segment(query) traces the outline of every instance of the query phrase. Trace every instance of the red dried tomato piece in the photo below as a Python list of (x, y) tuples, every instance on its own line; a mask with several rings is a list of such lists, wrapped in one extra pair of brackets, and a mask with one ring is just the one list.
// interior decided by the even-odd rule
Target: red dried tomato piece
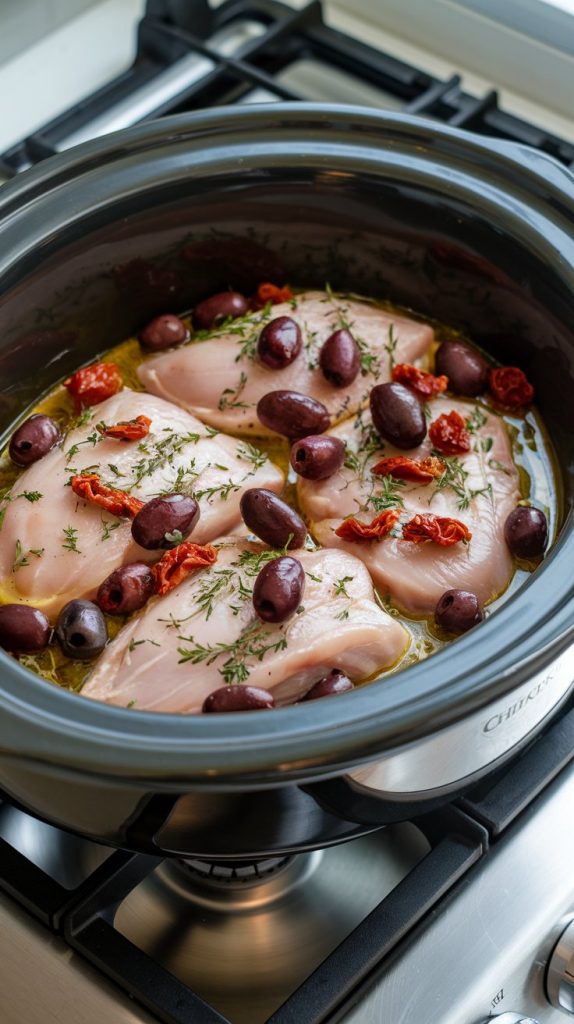
[(373, 466), (372, 473), (376, 475), (389, 476), (398, 479), (415, 482), (426, 485), (442, 475), (446, 468), (445, 463), (437, 457), (431, 456), (418, 460), (403, 456), (383, 458)]
[(98, 474), (75, 475), (71, 481), (72, 490), (78, 497), (97, 505), (114, 515), (121, 517), (134, 518), (144, 505), (143, 501), (130, 495), (124, 491), (114, 489), (102, 483)]
[(364, 542), (382, 538), (388, 535), (400, 518), (400, 512), (396, 509), (387, 509), (375, 517), (370, 524), (364, 523), (353, 517), (344, 520), (335, 531), (336, 535), (347, 541), (356, 542)]
[(453, 518), (437, 516), (430, 514), (417, 514), (403, 526), (403, 539), (417, 544), (427, 541), (431, 541), (440, 546), (449, 547), (461, 541), (467, 543), (471, 540), (472, 534), (464, 523)]
[(76, 412), (80, 411), (84, 406), (93, 406), (114, 395), (121, 389), (123, 382), (119, 368), (114, 363), (97, 363), (79, 370), (66, 380), (64, 384), (73, 400)]
[(445, 391), (448, 385), (448, 377), (444, 375), (436, 376), (429, 372), (422, 370), (411, 364), (398, 364), (393, 368), (392, 375), (392, 380), (402, 384), (410, 388), (418, 394), (426, 398), (433, 397)]
[(528, 405), (533, 401), (535, 392), (533, 387), (522, 370), (516, 367), (499, 367), (491, 370), (489, 374), (489, 389), (495, 400), (500, 404), (509, 408), (518, 408)]
[(159, 561), (152, 568), (155, 586), (155, 592), (160, 595), (164, 595), (172, 590), (197, 568), (211, 565), (217, 560), (217, 550), (210, 544), (202, 546), (189, 541), (185, 541), (165, 553)]
[(255, 310), (263, 309), (269, 302), (274, 305), (289, 301), (294, 297), (291, 289), (287, 286), (280, 287), (270, 282), (264, 282), (259, 285), (256, 292), (252, 297), (250, 301), (250, 307)]
[(121, 421), (117, 424), (110, 426), (105, 426), (105, 424), (97, 424), (97, 430), (104, 436), (124, 441), (140, 440), (147, 436), (152, 422), (150, 418), (144, 415), (139, 415), (135, 419), (128, 421)]
[(471, 450), (471, 438), (463, 418), (455, 409), (449, 413), (440, 415), (431, 425), (429, 429), (429, 436), (433, 446), (445, 454), (450, 455), (462, 454)]

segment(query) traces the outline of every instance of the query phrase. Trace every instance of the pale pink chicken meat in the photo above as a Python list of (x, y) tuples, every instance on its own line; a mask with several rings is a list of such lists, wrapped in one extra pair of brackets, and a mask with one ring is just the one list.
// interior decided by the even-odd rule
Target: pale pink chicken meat
[[(396, 362), (413, 362), (427, 353), (434, 337), (433, 329), (428, 325), (382, 309), (371, 303), (318, 291), (310, 291), (296, 296), (293, 300), (236, 320), (212, 333), (212, 337), (149, 358), (140, 365), (138, 374), (146, 390), (178, 404), (212, 426), (236, 433), (273, 437), (272, 432), (258, 421), (255, 410), (258, 401), (270, 391), (286, 389), (306, 394), (324, 403), (334, 424), (355, 413), (366, 401), (373, 384), (390, 380), (391, 350)], [(349, 329), (360, 347), (362, 370), (352, 384), (338, 389), (327, 381), (318, 365), (319, 350), (330, 335), (343, 326)], [(263, 326), (271, 320), (283, 316), (291, 317), (299, 326), (304, 340), (301, 352), (289, 366), (279, 370), (268, 368), (257, 359), (257, 341)]]
[[(471, 452), (456, 457), (440, 456), (448, 466), (443, 476), (424, 486), (414, 482), (402, 483), (372, 475), (372, 466), (383, 457), (402, 455), (417, 459), (430, 455), (433, 447), (428, 435), (419, 447), (405, 453), (376, 436), (368, 411), (330, 431), (347, 443), (347, 461), (338, 473), (324, 481), (298, 480), (299, 500), (315, 537), (322, 544), (351, 552), (363, 560), (380, 592), (405, 611), (415, 615), (430, 615), (442, 593), (454, 587), (474, 592), (482, 603), (492, 600), (507, 588), (513, 573), (513, 561), (504, 539), (504, 522), (520, 499), (519, 476), (513, 461), (510, 439), (503, 418), (471, 403), (444, 397), (428, 403), (432, 419), (456, 409), (471, 425)], [(443, 548), (431, 542), (416, 544), (400, 538), (401, 525), (419, 512), (458, 519), (471, 529), (471, 542)], [(341, 540), (334, 532), (345, 517), (354, 516), (367, 523), (386, 507), (401, 507), (401, 520), (390, 536), (361, 543)]]
[(270, 555), (262, 546), (233, 536), (221, 544), (217, 563), (192, 575), (163, 598), (156, 598), (126, 625), (106, 649), (81, 692), (85, 697), (140, 710), (199, 713), (206, 697), (220, 686), (248, 684), (271, 691), (278, 705), (292, 703), (301, 698), (324, 673), (336, 667), (358, 682), (396, 664), (410, 642), (406, 630), (376, 603), (370, 577), (359, 559), (339, 550), (295, 551), (306, 573), (301, 611), (281, 625), (264, 624), (255, 615), (251, 595), (258, 571)]
[[(98, 585), (116, 567), (136, 560), (155, 561), (161, 553), (144, 550), (131, 539), (131, 523), (77, 497), (69, 485), (72, 476), (91, 467), (106, 485), (126, 491), (145, 502), (163, 492), (178, 491), (195, 495), (200, 507), (200, 517), (190, 539), (203, 545), (240, 523), (239, 501), (245, 489), (256, 486), (279, 491), (283, 483), (283, 473), (250, 444), (218, 434), (185, 411), (152, 395), (125, 390), (85, 412), (90, 421), (69, 432), (62, 444), (24, 471), (2, 504), (4, 515), (0, 536), (0, 593), (3, 600), (30, 603), (52, 615), (72, 598), (95, 596)], [(102, 421), (108, 425), (132, 419), (143, 414), (151, 420), (150, 434), (141, 441), (126, 442), (102, 437), (95, 426)]]

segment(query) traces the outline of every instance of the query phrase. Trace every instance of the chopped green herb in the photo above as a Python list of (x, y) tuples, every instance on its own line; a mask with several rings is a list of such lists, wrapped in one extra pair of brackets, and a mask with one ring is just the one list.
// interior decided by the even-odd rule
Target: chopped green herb
[(23, 549), (20, 539), (17, 539), (15, 543), (15, 555), (12, 567), (12, 572), (14, 573), (24, 567), (29, 566), (30, 562), (27, 556), (31, 554), (38, 558), (42, 557), (45, 549), (29, 549), (25, 555)]
[(18, 498), (23, 497), (28, 501), (32, 503), (39, 501), (43, 496), (41, 492), (37, 491), (25, 491), (17, 495)]
[(81, 553), (77, 546), (78, 536), (78, 530), (71, 526), (63, 528), (65, 540), (63, 541), (61, 546), (65, 549), (77, 553)]
[(205, 664), (210, 665), (223, 656), (227, 656), (225, 662), (218, 670), (225, 683), (229, 684), (245, 682), (251, 673), (246, 661), (251, 658), (261, 662), (267, 653), (285, 650), (287, 646), (287, 640), (285, 636), (266, 642), (266, 637), (272, 636), (261, 623), (256, 622), (241, 633), (239, 637), (231, 643), (219, 642), (214, 645), (196, 643), (193, 637), (180, 636), (178, 639), (193, 646), (177, 648), (180, 656), (179, 663)]
[(334, 586), (334, 596), (343, 596), (347, 598), (351, 598), (346, 589), (346, 584), (354, 580), (354, 576), (347, 575), (335, 581)]
[(487, 421), (487, 417), (483, 411), (479, 406), (475, 406), (472, 415), (466, 419), (466, 427), (469, 432), (473, 434), (475, 433), (485, 425)]
[(173, 546), (176, 546), (182, 543), (184, 538), (182, 533), (179, 529), (175, 529), (171, 532), (167, 532), (163, 535), (166, 541)]
[(249, 404), (238, 400), (239, 396), (242, 392), (247, 382), (248, 378), (246, 373), (242, 371), (236, 388), (225, 388), (221, 395), (218, 404), (218, 408), (221, 412), (228, 408), (249, 408)]
[(394, 332), (394, 325), (391, 323), (388, 330), (388, 339), (384, 347), (389, 357), (389, 375), (391, 375), (395, 365), (395, 358), (396, 350), (399, 339)]
[(114, 530), (118, 529), (121, 524), (120, 520), (115, 521), (109, 520), (104, 520), (102, 516), (101, 521), (103, 530), (101, 538), (102, 542), (108, 540)]

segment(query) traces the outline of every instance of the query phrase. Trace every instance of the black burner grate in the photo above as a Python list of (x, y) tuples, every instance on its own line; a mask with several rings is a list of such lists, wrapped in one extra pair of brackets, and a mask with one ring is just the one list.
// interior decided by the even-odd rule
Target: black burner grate
[[(233, 103), (255, 101), (325, 99), (368, 103), (375, 107), (419, 114), (486, 135), (517, 141), (541, 149), (567, 166), (574, 167), (574, 144), (501, 110), (494, 89), (478, 98), (462, 90), (458, 74), (444, 81), (351, 38), (325, 25), (320, 0), (312, 0), (300, 11), (275, 0), (227, 0), (214, 11), (207, 0), (148, 0), (147, 11), (139, 26), (136, 60), (129, 70), (0, 156), (0, 168), (8, 177), (77, 142), (119, 127), (170, 114)], [(323, 84), (317, 86), (317, 72), (322, 72)]]

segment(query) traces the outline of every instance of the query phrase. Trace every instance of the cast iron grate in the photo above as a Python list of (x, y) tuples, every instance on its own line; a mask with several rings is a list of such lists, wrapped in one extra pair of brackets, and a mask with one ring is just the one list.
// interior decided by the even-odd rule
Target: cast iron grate
[[(138, 26), (137, 54), (131, 69), (0, 155), (0, 170), (9, 177), (73, 144), (110, 130), (169, 114), (221, 105), (255, 101), (325, 99), (368, 103), (376, 107), (419, 114), (486, 135), (512, 140), (541, 149), (567, 166), (574, 167), (574, 144), (501, 110), (494, 89), (479, 98), (463, 91), (458, 74), (444, 81), (351, 38), (324, 24), (321, 0), (312, 0), (298, 11), (277, 0), (227, 0), (215, 10), (207, 0), (147, 0), (146, 14)], [(319, 69), (324, 77), (318, 94), (312, 81)]]

